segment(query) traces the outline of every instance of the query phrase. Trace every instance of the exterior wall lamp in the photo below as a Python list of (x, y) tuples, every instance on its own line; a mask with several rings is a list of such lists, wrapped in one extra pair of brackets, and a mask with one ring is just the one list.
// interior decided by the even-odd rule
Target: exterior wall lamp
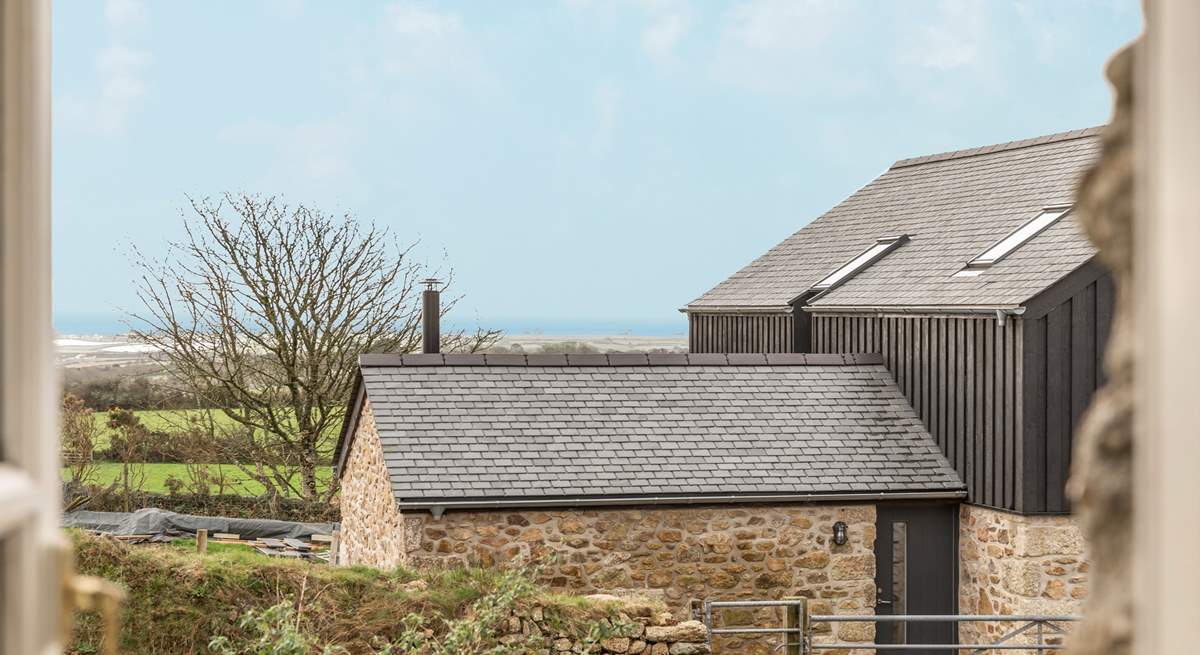
[(847, 544), (848, 534), (848, 529), (846, 523), (840, 521), (833, 523), (833, 544), (840, 546)]

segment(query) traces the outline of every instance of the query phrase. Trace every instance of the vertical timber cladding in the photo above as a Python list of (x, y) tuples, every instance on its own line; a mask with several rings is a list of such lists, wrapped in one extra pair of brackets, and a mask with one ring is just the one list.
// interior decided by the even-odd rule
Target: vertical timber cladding
[(723, 313), (689, 313), (689, 351), (693, 353), (787, 353), (793, 350), (793, 319), (790, 313), (769, 313), (747, 314)]
[(1002, 324), (993, 317), (839, 315), (814, 313), (812, 324), (812, 351), (818, 353), (881, 352), (894, 379), (966, 484), (971, 502), (1023, 512), (1023, 446), (1021, 441), (1022, 405), (1028, 398), (1021, 390), (1023, 321), (1010, 318)]
[(1112, 277), (1105, 275), (1051, 308), (1043, 316), (1027, 318), (1024, 333), (1024, 372), (1025, 376), (1023, 430), (1025, 446), (1027, 450), (1023, 510), (1028, 513), (1058, 513), (1070, 511), (1070, 505), (1064, 491), (1071, 464), (1072, 436), (1096, 388), (1103, 383), (1103, 355), (1108, 339), (1114, 300)]

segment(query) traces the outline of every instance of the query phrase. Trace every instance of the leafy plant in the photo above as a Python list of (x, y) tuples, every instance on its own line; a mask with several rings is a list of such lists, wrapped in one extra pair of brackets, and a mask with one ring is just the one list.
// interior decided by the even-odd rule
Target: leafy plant
[[(261, 611), (251, 610), (245, 613), (239, 621), (239, 627), (252, 631), (257, 637), (250, 642), (236, 647), (232, 640), (225, 636), (216, 636), (209, 641), (209, 649), (219, 655), (307, 655), (315, 646), (315, 639), (299, 629), (297, 614), (290, 601), (284, 601)], [(322, 651), (323, 655), (334, 655), (345, 651), (337, 647), (328, 646)]]

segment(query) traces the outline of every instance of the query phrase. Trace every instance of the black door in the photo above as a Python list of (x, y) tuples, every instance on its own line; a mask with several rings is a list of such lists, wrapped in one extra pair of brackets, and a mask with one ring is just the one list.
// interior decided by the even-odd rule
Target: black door
[[(958, 509), (956, 504), (909, 505), (881, 503), (877, 506), (876, 571), (877, 598), (876, 615), (893, 614), (922, 615), (951, 615), (957, 613), (957, 577)], [(956, 642), (957, 627), (954, 623), (932, 622), (876, 622), (876, 644), (950, 644)], [(926, 651), (880, 649), (879, 653), (888, 655)]]

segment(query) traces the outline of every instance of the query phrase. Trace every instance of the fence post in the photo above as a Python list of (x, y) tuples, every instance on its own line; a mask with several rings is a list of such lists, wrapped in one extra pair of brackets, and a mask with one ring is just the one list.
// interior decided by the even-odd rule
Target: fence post
[(197, 553), (202, 555), (206, 553), (207, 547), (207, 541), (208, 533), (207, 529), (198, 529), (196, 535), (196, 541)]
[(798, 604), (785, 606), (785, 628), (789, 631), (784, 633), (785, 655), (804, 655), (807, 649), (805, 644), (808, 628), (809, 613), (806, 599), (802, 597), (788, 597), (783, 600), (798, 601)]
[(339, 555), (341, 536), (341, 532), (339, 528), (335, 528), (332, 532), (330, 547), (330, 564), (335, 565), (339, 564)]

